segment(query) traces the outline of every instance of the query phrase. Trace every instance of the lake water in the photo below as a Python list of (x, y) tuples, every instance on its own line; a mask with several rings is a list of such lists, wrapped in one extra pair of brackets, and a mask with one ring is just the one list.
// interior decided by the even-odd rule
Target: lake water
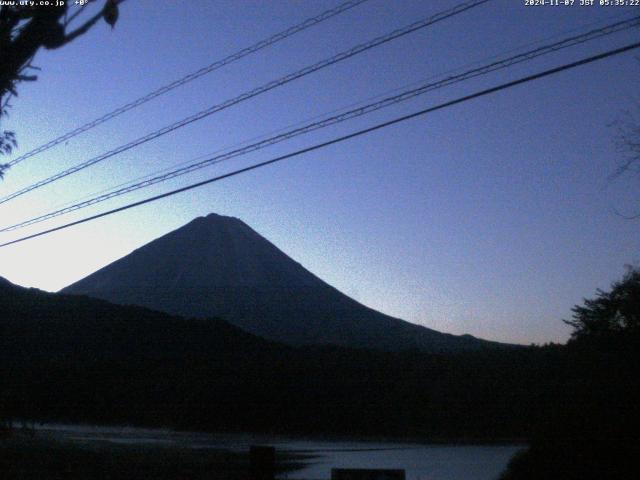
[(37, 428), (40, 432), (62, 440), (85, 444), (120, 445), (143, 445), (161, 447), (177, 447), (199, 449), (224, 449), (246, 453), (251, 445), (272, 445), (280, 452), (287, 452), (304, 456), (304, 468), (281, 476), (290, 479), (330, 479), (331, 468), (405, 468), (407, 480), (495, 480), (504, 469), (510, 459), (522, 446), (438, 445), (407, 443), (348, 441), (332, 441), (246, 434), (203, 434), (190, 432), (122, 427), (106, 427), (48, 424)]

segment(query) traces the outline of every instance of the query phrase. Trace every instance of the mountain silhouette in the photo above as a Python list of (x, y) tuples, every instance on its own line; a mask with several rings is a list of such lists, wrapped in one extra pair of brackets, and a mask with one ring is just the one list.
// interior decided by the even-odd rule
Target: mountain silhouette
[[(215, 432), (223, 431), (323, 435), (375, 435), (424, 438), (521, 438), (528, 430), (531, 419), (531, 398), (551, 398), (540, 390), (555, 385), (556, 372), (564, 372), (562, 361), (550, 359), (548, 352), (531, 348), (487, 349), (449, 354), (398, 351), (390, 352), (332, 346), (288, 346), (258, 338), (218, 318), (185, 318), (137, 306), (116, 305), (88, 296), (45, 292), (15, 285), (0, 278), (0, 422), (7, 418), (94, 424), (135, 425)], [(535, 408), (545, 412), (544, 404), (535, 403)]]
[(81, 280), (63, 289), (62, 293), (87, 295), (115, 303), (138, 305), (180, 316), (201, 318), (214, 317), (222, 318), (246, 331), (264, 338), (292, 345), (334, 345), (392, 351), (412, 349), (434, 352), (470, 350), (503, 345), (466, 335), (458, 336), (443, 333), (382, 314), (357, 302), (321, 280), (237, 218), (212, 214), (199, 218), (149, 243)]

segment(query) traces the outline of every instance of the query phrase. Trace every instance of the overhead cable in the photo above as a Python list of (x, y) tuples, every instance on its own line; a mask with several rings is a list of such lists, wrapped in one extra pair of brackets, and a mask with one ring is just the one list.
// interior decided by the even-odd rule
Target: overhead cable
[(397, 124), (435, 111), (440, 110), (468, 101), (504, 90), (584, 65), (640, 48), (640, 41), (622, 47), (566, 64), (493, 87), (406, 115), (339, 137), (268, 160), (221, 175), (123, 206), (33, 234), (0, 244), (0, 248), (22, 242), (104, 217), (165, 198), (228, 178), (311, 152)]
[(146, 135), (58, 173), (43, 180), (39, 181), (0, 199), (1, 204), (82, 170), (152, 140), (223, 110), (298, 79), (376, 47), (441, 21), (488, 2), (492, 0), (472, 0), (426, 18), (357, 46), (273, 81), (219, 104), (214, 105), (206, 109)]
[(369, 0), (352, 0), (341, 4), (334, 8), (325, 11), (298, 24), (227, 56), (180, 78), (93, 120), (51, 140), (24, 154), (8, 162), (8, 166), (12, 166), (47, 150), (80, 134), (96, 127), (126, 112), (144, 104), (173, 90), (194, 80), (261, 50), (311, 27), (321, 23)]
[(6, 232), (22, 228), (90, 206), (158, 183), (163, 182), (230, 159), (244, 155), (298, 136), (358, 117), (416, 97), (425, 93), (518, 64), (566, 48), (593, 40), (640, 25), (640, 15), (633, 18), (621, 21), (546, 45), (503, 59), (433, 82), (423, 84), (417, 87), (366, 105), (305, 125), (222, 154), (201, 160), (111, 191), (0, 229), (0, 232)]

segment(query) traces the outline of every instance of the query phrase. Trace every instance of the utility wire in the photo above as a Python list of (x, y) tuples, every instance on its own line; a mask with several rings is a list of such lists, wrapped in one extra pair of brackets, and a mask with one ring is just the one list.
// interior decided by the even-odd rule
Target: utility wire
[(408, 100), (425, 93), (518, 64), (566, 48), (593, 40), (640, 25), (640, 15), (633, 18), (621, 21), (521, 53), (456, 75), (452, 75), (438, 81), (424, 84), (396, 95), (317, 121), (224, 153), (192, 163), (152, 177), (107, 192), (24, 221), (16, 224), (1, 228), (0, 232), (6, 232), (22, 228), (90, 206), (133, 191), (143, 188), (240, 156), (247, 154), (306, 133), (327, 127)]
[(122, 114), (169, 92), (183, 85), (267, 47), (340, 14), (370, 0), (350, 0), (287, 29), (271, 36), (200, 69), (155, 90), (100, 117), (70, 131), (8, 162), (8, 166), (12, 166), (51, 148)]
[[(522, 49), (538, 45), (602, 24), (602, 19), (581, 25), (529, 43), (519, 45), (503, 52), (485, 57), (448, 70), (436, 75), (431, 75), (419, 81), (415, 81), (371, 96), (361, 100), (313, 116), (279, 128), (232, 144), (181, 162), (125, 181), (118, 184), (89, 193), (79, 198), (58, 203), (53, 208), (57, 210), (98, 196), (161, 174), (225, 151), (234, 148), (249, 144), (260, 139), (264, 139), (274, 135), (305, 124), (311, 121), (352, 108), (363, 105), (374, 100), (421, 85), (426, 81), (461, 72), (468, 69), (522, 50)], [(626, 13), (606, 16), (605, 21), (618, 20), (628, 17)], [(49, 210), (40, 213), (44, 215)]]
[(423, 19), (340, 53), (273, 81), (219, 104), (215, 105), (137, 139), (33, 184), (0, 199), (0, 205), (17, 197), (79, 171), (135, 147), (237, 104), (305, 76), (383, 44), (441, 21), (483, 4), (492, 0), (472, 0), (460, 4), (452, 8)]
[(265, 161), (221, 175), (142, 200), (56, 227), (0, 244), (0, 248), (21, 242), (94, 220), (168, 197), (212, 183), (260, 168), (354, 138), (442, 109), (517, 86), (529, 82), (623, 53), (640, 47), (640, 41), (622, 47), (553, 68), (493, 87), (406, 115), (339, 137)]
[[(525, 44), (521, 44), (497, 55), (492, 55), (448, 70), (436, 75), (431, 75), (424, 79), (390, 89), (355, 102), (313, 116), (279, 128), (232, 144), (181, 162), (125, 181), (75, 199), (59, 203), (52, 208), (57, 210), (95, 197), (158, 175), (209, 157), (224, 151), (249, 144), (260, 139), (264, 139), (317, 119), (353, 108), (390, 95), (399, 92), (421, 85), (426, 81), (458, 73), (487, 62), (499, 59), (509, 54), (553, 40), (561, 38), (566, 35), (573, 34), (601, 24), (603, 21), (595, 21), (557, 33), (549, 37)], [(627, 14), (609, 15), (606, 20), (618, 20), (625, 18)]]

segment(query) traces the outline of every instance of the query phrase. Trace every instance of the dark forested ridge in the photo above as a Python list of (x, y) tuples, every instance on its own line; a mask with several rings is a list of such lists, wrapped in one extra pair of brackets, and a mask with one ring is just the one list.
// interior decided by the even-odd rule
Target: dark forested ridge
[(490, 347), (503, 348), (507, 345), (475, 338), (470, 335), (457, 336), (440, 332), (391, 317), (360, 304), (315, 276), (239, 219), (213, 214), (193, 220), (184, 226), (153, 241), (83, 279), (63, 289), (64, 293), (83, 294), (124, 305), (139, 305), (177, 315), (202, 318), (217, 317), (224, 319), (255, 335), (291, 345), (310, 345), (329, 344), (360, 348), (372, 348), (392, 351), (419, 349), (432, 353), (476, 350)]
[(0, 316), (1, 404), (5, 416), (90, 422), (170, 426), (189, 429), (331, 434), (353, 434), (480, 439), (522, 438), (529, 432), (540, 406), (547, 401), (544, 386), (553, 385), (561, 370), (558, 361), (560, 354), (555, 348), (539, 349), (488, 350), (447, 355), (415, 352), (388, 352), (330, 347), (289, 347), (254, 337), (220, 320), (188, 320), (138, 307), (119, 306), (87, 297), (45, 293), (4, 283), (0, 284)]
[(512, 461), (503, 479), (558, 478), (566, 479), (637, 478), (640, 453), (638, 410), (640, 403), (640, 273), (635, 272), (611, 291), (574, 309), (574, 338), (566, 345), (429, 354), (419, 351), (392, 352), (334, 347), (290, 347), (255, 337), (219, 319), (185, 319), (139, 307), (120, 306), (87, 297), (45, 293), (0, 281), (0, 414), (7, 418), (144, 425), (206, 430), (407, 437), (427, 439), (482, 441), (529, 439), (532, 447)]

